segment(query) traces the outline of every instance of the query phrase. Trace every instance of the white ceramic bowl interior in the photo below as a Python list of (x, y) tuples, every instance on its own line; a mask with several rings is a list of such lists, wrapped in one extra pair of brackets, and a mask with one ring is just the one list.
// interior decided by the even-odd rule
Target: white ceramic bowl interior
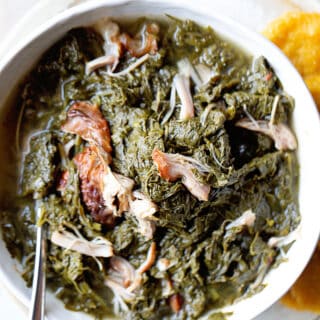
[[(317, 184), (320, 180), (320, 151), (318, 141), (320, 134), (319, 116), (310, 94), (301, 78), (295, 69), (287, 59), (276, 47), (259, 35), (226, 18), (217, 15), (213, 12), (206, 12), (206, 8), (197, 6), (196, 1), (177, 1), (164, 0), (160, 2), (152, 1), (106, 1), (93, 1), (68, 10), (45, 23), (16, 47), (12, 49), (0, 63), (0, 112), (5, 107), (15, 94), (15, 89), (23, 77), (37, 62), (43, 53), (69, 30), (75, 27), (90, 25), (100, 18), (107, 16), (117, 18), (146, 16), (150, 17), (154, 16), (158, 17), (167, 14), (182, 18), (190, 18), (204, 25), (211, 25), (219, 34), (235, 43), (254, 56), (264, 55), (268, 60), (276, 72), (288, 94), (294, 97), (296, 106), (293, 118), (294, 128), (299, 141), (298, 153), (300, 164), (300, 183), (299, 198), (302, 221), (296, 234), (296, 241), (288, 252), (287, 261), (269, 273), (264, 281), (268, 286), (261, 292), (224, 309), (233, 313), (228, 319), (233, 320), (250, 320), (267, 308), (282, 296), (295, 281), (306, 265), (311, 256), (318, 238), (320, 229), (320, 215), (315, 211), (318, 206), (319, 189)], [(0, 243), (0, 280), (4, 282), (18, 299), (28, 306), (31, 292), (25, 285), (18, 272), (19, 266), (10, 256), (1, 238)], [(47, 302), (47, 315), (50, 320), (66, 319), (70, 320), (81, 319), (93, 319), (84, 314), (66, 311), (61, 303), (49, 292)], [(5, 121), (2, 115), (0, 119), (2, 129)], [(5, 137), (0, 133), (1, 137), (0, 142)]]

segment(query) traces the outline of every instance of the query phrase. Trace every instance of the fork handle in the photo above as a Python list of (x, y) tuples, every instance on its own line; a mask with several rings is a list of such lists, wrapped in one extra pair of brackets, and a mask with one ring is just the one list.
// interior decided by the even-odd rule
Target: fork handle
[(35, 261), (32, 289), (31, 306), (30, 305), (28, 320), (44, 320), (45, 299), (46, 277), (46, 238), (45, 225), (37, 226)]

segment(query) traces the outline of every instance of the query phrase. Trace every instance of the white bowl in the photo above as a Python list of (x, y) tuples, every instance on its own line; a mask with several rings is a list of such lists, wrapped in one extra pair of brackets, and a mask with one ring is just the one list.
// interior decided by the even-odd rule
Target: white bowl
[[(296, 234), (296, 241), (288, 252), (288, 260), (269, 273), (264, 282), (268, 285), (261, 292), (249, 298), (245, 299), (223, 309), (234, 313), (227, 319), (234, 320), (248, 320), (258, 315), (281, 297), (291, 286), (303, 270), (310, 258), (317, 242), (320, 230), (320, 216), (316, 211), (318, 204), (320, 173), (319, 167), (320, 161), (320, 150), (318, 144), (320, 133), (319, 116), (311, 96), (299, 74), (283, 54), (272, 44), (261, 36), (245, 28), (229, 19), (207, 12), (205, 7), (198, 6), (195, 1), (164, 0), (160, 2), (154, 1), (141, 1), (105, 0), (103, 1), (93, 1), (68, 10), (45, 23), (16, 47), (12, 49), (0, 63), (0, 121), (4, 122), (3, 114), (4, 106), (9, 104), (16, 92), (15, 88), (23, 78), (37, 62), (40, 57), (49, 47), (69, 30), (74, 27), (90, 25), (100, 18), (107, 16), (118, 17), (158, 16), (167, 13), (171, 15), (183, 18), (190, 18), (204, 25), (210, 25), (224, 37), (239, 45), (254, 56), (264, 55), (273, 67), (281, 81), (287, 93), (294, 97), (296, 106), (293, 118), (293, 124), (299, 143), (298, 154), (300, 165), (300, 184), (299, 197), (301, 216), (301, 223)], [(19, 300), (28, 306), (31, 292), (25, 285), (18, 272), (19, 267), (16, 261), (11, 258), (2, 240), (0, 240), (0, 278)], [(66, 311), (61, 303), (49, 292), (47, 302), (47, 315), (49, 320), (60, 319), (93, 319), (85, 314)]]

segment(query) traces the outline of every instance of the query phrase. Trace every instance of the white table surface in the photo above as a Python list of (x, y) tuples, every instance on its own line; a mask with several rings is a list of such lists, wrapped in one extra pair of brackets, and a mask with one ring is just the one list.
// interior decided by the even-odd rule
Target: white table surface
[[(291, 8), (295, 8), (294, 2), (309, 10), (320, 10), (320, 0), (298, 0), (294, 1), (286, 0), (241, 0), (212, 0), (216, 5), (218, 10), (227, 11), (230, 16), (252, 28), (260, 30), (264, 27), (259, 16), (259, 11), (264, 17), (263, 21), (272, 19)], [(15, 26), (20, 22), (24, 15), (31, 11), (32, 6), (39, 2), (49, 3), (49, 0), (0, 0), (0, 38), (2, 39), (0, 43), (0, 58), (6, 51), (5, 45), (9, 43), (2, 40), (7, 36), (16, 32)], [(1, 282), (0, 284), (0, 319), (20, 320), (27, 319), (27, 308), (20, 303), (8, 290)], [(320, 320), (320, 316), (318, 317), (310, 313), (298, 312), (294, 312), (284, 307), (278, 303), (254, 320), (276, 320), (280, 319), (297, 320)], [(248, 13), (254, 9), (257, 14), (249, 19), (243, 14), (240, 18), (237, 12), (241, 2), (246, 8)], [(51, 0), (50, 6), (60, 6), (63, 0)], [(77, 2), (77, 0), (65, 0), (68, 4)], [(35, 21), (31, 21), (25, 23), (30, 25), (30, 30)], [(24, 32), (28, 32), (29, 30), (19, 30), (22, 37)], [(265, 10), (268, 10), (267, 16)], [(40, 16), (37, 20), (41, 20)]]

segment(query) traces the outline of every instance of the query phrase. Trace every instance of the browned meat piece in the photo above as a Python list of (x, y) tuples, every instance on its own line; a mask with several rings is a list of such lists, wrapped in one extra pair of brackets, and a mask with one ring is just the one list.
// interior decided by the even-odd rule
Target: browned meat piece
[(80, 153), (75, 156), (74, 161), (78, 169), (81, 182), (81, 191), (84, 203), (95, 221), (112, 227), (115, 221), (115, 216), (113, 215), (113, 211), (105, 207), (104, 203), (103, 192), (103, 184), (104, 166), (99, 157), (94, 147), (86, 147), (84, 151)]
[(121, 216), (124, 212), (129, 210), (129, 204), (132, 199), (132, 189), (134, 185), (134, 181), (117, 173), (113, 173), (102, 155), (101, 157), (100, 150), (95, 146), (88, 147), (82, 152), (76, 155), (74, 159), (78, 169), (81, 182), (81, 191), (84, 201), (94, 220), (100, 223), (112, 226), (117, 216)]
[(169, 299), (169, 303), (172, 310), (176, 313), (177, 313), (181, 310), (183, 302), (183, 300), (180, 294), (173, 294)]
[(157, 38), (159, 31), (159, 26), (154, 23), (144, 25), (140, 32), (132, 38), (131, 36), (125, 33), (120, 35), (119, 39), (122, 44), (126, 50), (130, 52), (131, 55), (138, 58), (148, 53), (155, 54), (158, 50)]
[(153, 160), (157, 167), (159, 172), (160, 176), (168, 181), (173, 182), (180, 178), (182, 179), (182, 182), (189, 191), (192, 194), (201, 201), (207, 201), (209, 194), (210, 190), (210, 186), (199, 182), (193, 172), (193, 170), (201, 171), (201, 169), (206, 170), (204, 166), (199, 163), (194, 159), (177, 154), (171, 154), (162, 152), (158, 149), (154, 149), (152, 155)]
[[(67, 115), (67, 119), (63, 125), (61, 129), (66, 132), (79, 135), (83, 139), (87, 141), (91, 144), (97, 146), (100, 150), (105, 152), (106, 154), (110, 154), (112, 150), (111, 143), (110, 133), (107, 121), (105, 119), (102, 114), (97, 105), (93, 105), (88, 102), (78, 101), (73, 104), (68, 111)], [(112, 161), (110, 155), (108, 158)]]

